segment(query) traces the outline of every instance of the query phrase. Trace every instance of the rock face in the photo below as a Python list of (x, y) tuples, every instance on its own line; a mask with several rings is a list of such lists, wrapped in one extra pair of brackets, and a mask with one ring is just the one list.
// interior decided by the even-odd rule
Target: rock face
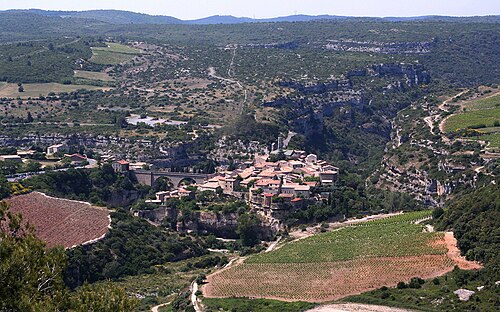
[(122, 190), (120, 191), (116, 191), (112, 192), (110, 198), (106, 201), (109, 206), (114, 207), (119, 207), (131, 205), (133, 203), (140, 197), (140, 193), (137, 191), (130, 191)]
[(358, 41), (346, 39), (347, 40), (329, 40), (329, 43), (325, 47), (326, 49), (334, 51), (361, 52), (366, 52), (388, 54), (422, 54), (429, 53), (433, 46), (434, 41), (412, 42), (388, 42), (366, 41)]
[(379, 64), (371, 66), (368, 70), (371, 75), (382, 76), (390, 75), (397, 76), (401, 76), (405, 77), (407, 86), (411, 87), (416, 85), (425, 84), (429, 83), (431, 79), (429, 74), (424, 69), (423, 65), (419, 64), (390, 63), (388, 64)]
[(467, 301), (469, 300), (471, 296), (475, 294), (475, 292), (470, 290), (464, 289), (459, 289), (455, 291), (454, 290), (454, 294), (456, 294), (462, 302), (463, 301)]
[(235, 213), (230, 213), (226, 214), (213, 212), (194, 212), (192, 216), (187, 220), (179, 221), (177, 223), (177, 231), (184, 232), (190, 231), (205, 234), (213, 234), (219, 237), (236, 239), (238, 236), (236, 232), (238, 223), (239, 214)]
[[(156, 223), (170, 223), (171, 227), (179, 232), (193, 232), (203, 234), (213, 234), (218, 237), (233, 239), (238, 239), (237, 229), (239, 213), (220, 213), (209, 211), (198, 211), (192, 212), (189, 216), (185, 216), (182, 211), (169, 207), (162, 206), (152, 210), (142, 210), (137, 212), (137, 216), (144, 218)], [(273, 234), (271, 227), (263, 223), (258, 231), (261, 239), (269, 239)]]

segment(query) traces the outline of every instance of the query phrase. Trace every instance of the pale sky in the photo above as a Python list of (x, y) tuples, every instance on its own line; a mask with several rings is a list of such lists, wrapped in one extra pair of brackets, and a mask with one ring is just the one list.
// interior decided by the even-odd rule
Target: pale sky
[(409, 16), (432, 15), (467, 16), (478, 15), (500, 15), (500, 0), (363, 0), (77, 0), (0, 0), (0, 10), (11, 9), (24, 9), (33, 8), (53, 10), (73, 10), (112, 9), (125, 10), (156, 15), (168, 15), (183, 19), (193, 19), (215, 15), (228, 15), (263, 18), (300, 14), (318, 15), (322, 14), (356, 16)]

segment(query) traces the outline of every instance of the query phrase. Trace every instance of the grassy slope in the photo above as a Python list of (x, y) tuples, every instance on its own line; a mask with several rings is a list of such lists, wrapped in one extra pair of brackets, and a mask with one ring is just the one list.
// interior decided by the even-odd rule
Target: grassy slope
[(108, 47), (92, 47), (92, 56), (90, 61), (97, 64), (117, 64), (129, 61), (133, 59), (137, 55), (140, 53), (140, 50), (123, 45), (115, 43), (107, 43)]
[(108, 73), (98, 72), (84, 71), (76, 70), (74, 76), (77, 78), (82, 78), (92, 80), (111, 81), (114, 79), (107, 74)]
[[(500, 121), (500, 107), (492, 108), (482, 109), (467, 111), (463, 113), (452, 116), (447, 120), (446, 125), (446, 132), (452, 132), (466, 128), (473, 128), (476, 126), (483, 124), (487, 127), (493, 127), (495, 121)], [(498, 99), (500, 104), (500, 96)]]
[(489, 142), (488, 147), (493, 149), (500, 148), (500, 128), (494, 124), (500, 121), (500, 95), (496, 95), (488, 98), (472, 101), (463, 105), (466, 111), (455, 115), (448, 118), (445, 125), (445, 130), (448, 132), (454, 132), (463, 129), (477, 128), (477, 126), (482, 125), (486, 126), (475, 130), (481, 135), (472, 138)]
[(369, 222), (365, 224), (354, 226), (331, 232), (317, 235), (309, 238), (290, 243), (271, 253), (260, 254), (249, 258), (245, 263), (309, 263), (341, 261), (368, 257), (391, 256), (403, 256), (427, 254), (444, 254), (446, 250), (429, 246), (428, 242), (438, 237), (441, 233), (423, 233), (420, 225), (411, 225), (410, 220), (419, 219), (429, 215), (428, 210), (400, 215), (387, 219)]
[(445, 126), (445, 130), (448, 132), (453, 132), (458, 130), (476, 126), (480, 124), (484, 124), (488, 127), (492, 127), (495, 121), (500, 121), (500, 94), (492, 97), (471, 101), (462, 105), (465, 110), (464, 112), (455, 114), (447, 119)]
[(37, 83), (23, 84), (24, 92), (18, 92), (18, 88), (17, 84), (11, 83), (5, 84), (0, 84), (0, 97), (16, 98), (19, 97), (24, 98), (33, 97), (37, 97), (41, 95), (46, 96), (51, 92), (57, 93), (66, 92), (70, 92), (75, 91), (81, 89), (92, 90), (107, 89), (101, 87), (86, 85), (74, 85), (70, 84), (68, 85), (56, 83)]

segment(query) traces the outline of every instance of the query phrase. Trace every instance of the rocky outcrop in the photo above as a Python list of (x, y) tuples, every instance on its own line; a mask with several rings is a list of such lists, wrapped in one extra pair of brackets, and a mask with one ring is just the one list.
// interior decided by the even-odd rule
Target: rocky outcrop
[(368, 73), (375, 76), (403, 76), (405, 79), (406, 85), (410, 87), (417, 85), (424, 84), (428, 84), (432, 78), (430, 76), (421, 64), (390, 63), (388, 64), (379, 64), (371, 66), (372, 67), (368, 69)]
[[(180, 232), (194, 232), (204, 234), (213, 234), (219, 237), (228, 238), (238, 238), (236, 231), (238, 224), (238, 220), (239, 214), (235, 213), (227, 213), (227, 214), (212, 212), (195, 212), (188, 218), (181, 218), (177, 220), (183, 220), (177, 222), (177, 230)], [(181, 212), (180, 216), (182, 216)]]
[(326, 49), (334, 51), (355, 52), (364, 52), (390, 54), (420, 54), (429, 53), (433, 45), (433, 42), (388, 42), (366, 41), (358, 41), (347, 39), (343, 40), (329, 40), (329, 43), (325, 45)]
[(290, 81), (283, 81), (279, 83), (280, 86), (289, 88), (294, 89), (304, 94), (319, 94), (331, 91), (348, 90), (352, 88), (351, 80), (346, 79), (340, 80), (334, 80), (326, 83), (312, 84), (304, 84), (296, 82)]
[(113, 191), (110, 196), (106, 202), (109, 206), (114, 207), (119, 207), (128, 206), (132, 204), (137, 201), (140, 197), (140, 193), (137, 191), (133, 190), (127, 191), (129, 190), (121, 190), (117, 191)]

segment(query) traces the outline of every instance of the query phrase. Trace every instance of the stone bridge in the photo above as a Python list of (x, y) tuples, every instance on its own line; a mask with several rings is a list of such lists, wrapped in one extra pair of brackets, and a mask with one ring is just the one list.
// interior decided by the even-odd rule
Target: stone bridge
[(184, 181), (188, 181), (192, 183), (203, 183), (215, 175), (213, 174), (191, 173), (174, 172), (158, 171), (139, 170), (135, 170), (130, 173), (135, 176), (139, 183), (151, 186), (153, 185), (154, 181), (161, 177), (168, 177), (171, 181), (174, 186), (178, 186)]

